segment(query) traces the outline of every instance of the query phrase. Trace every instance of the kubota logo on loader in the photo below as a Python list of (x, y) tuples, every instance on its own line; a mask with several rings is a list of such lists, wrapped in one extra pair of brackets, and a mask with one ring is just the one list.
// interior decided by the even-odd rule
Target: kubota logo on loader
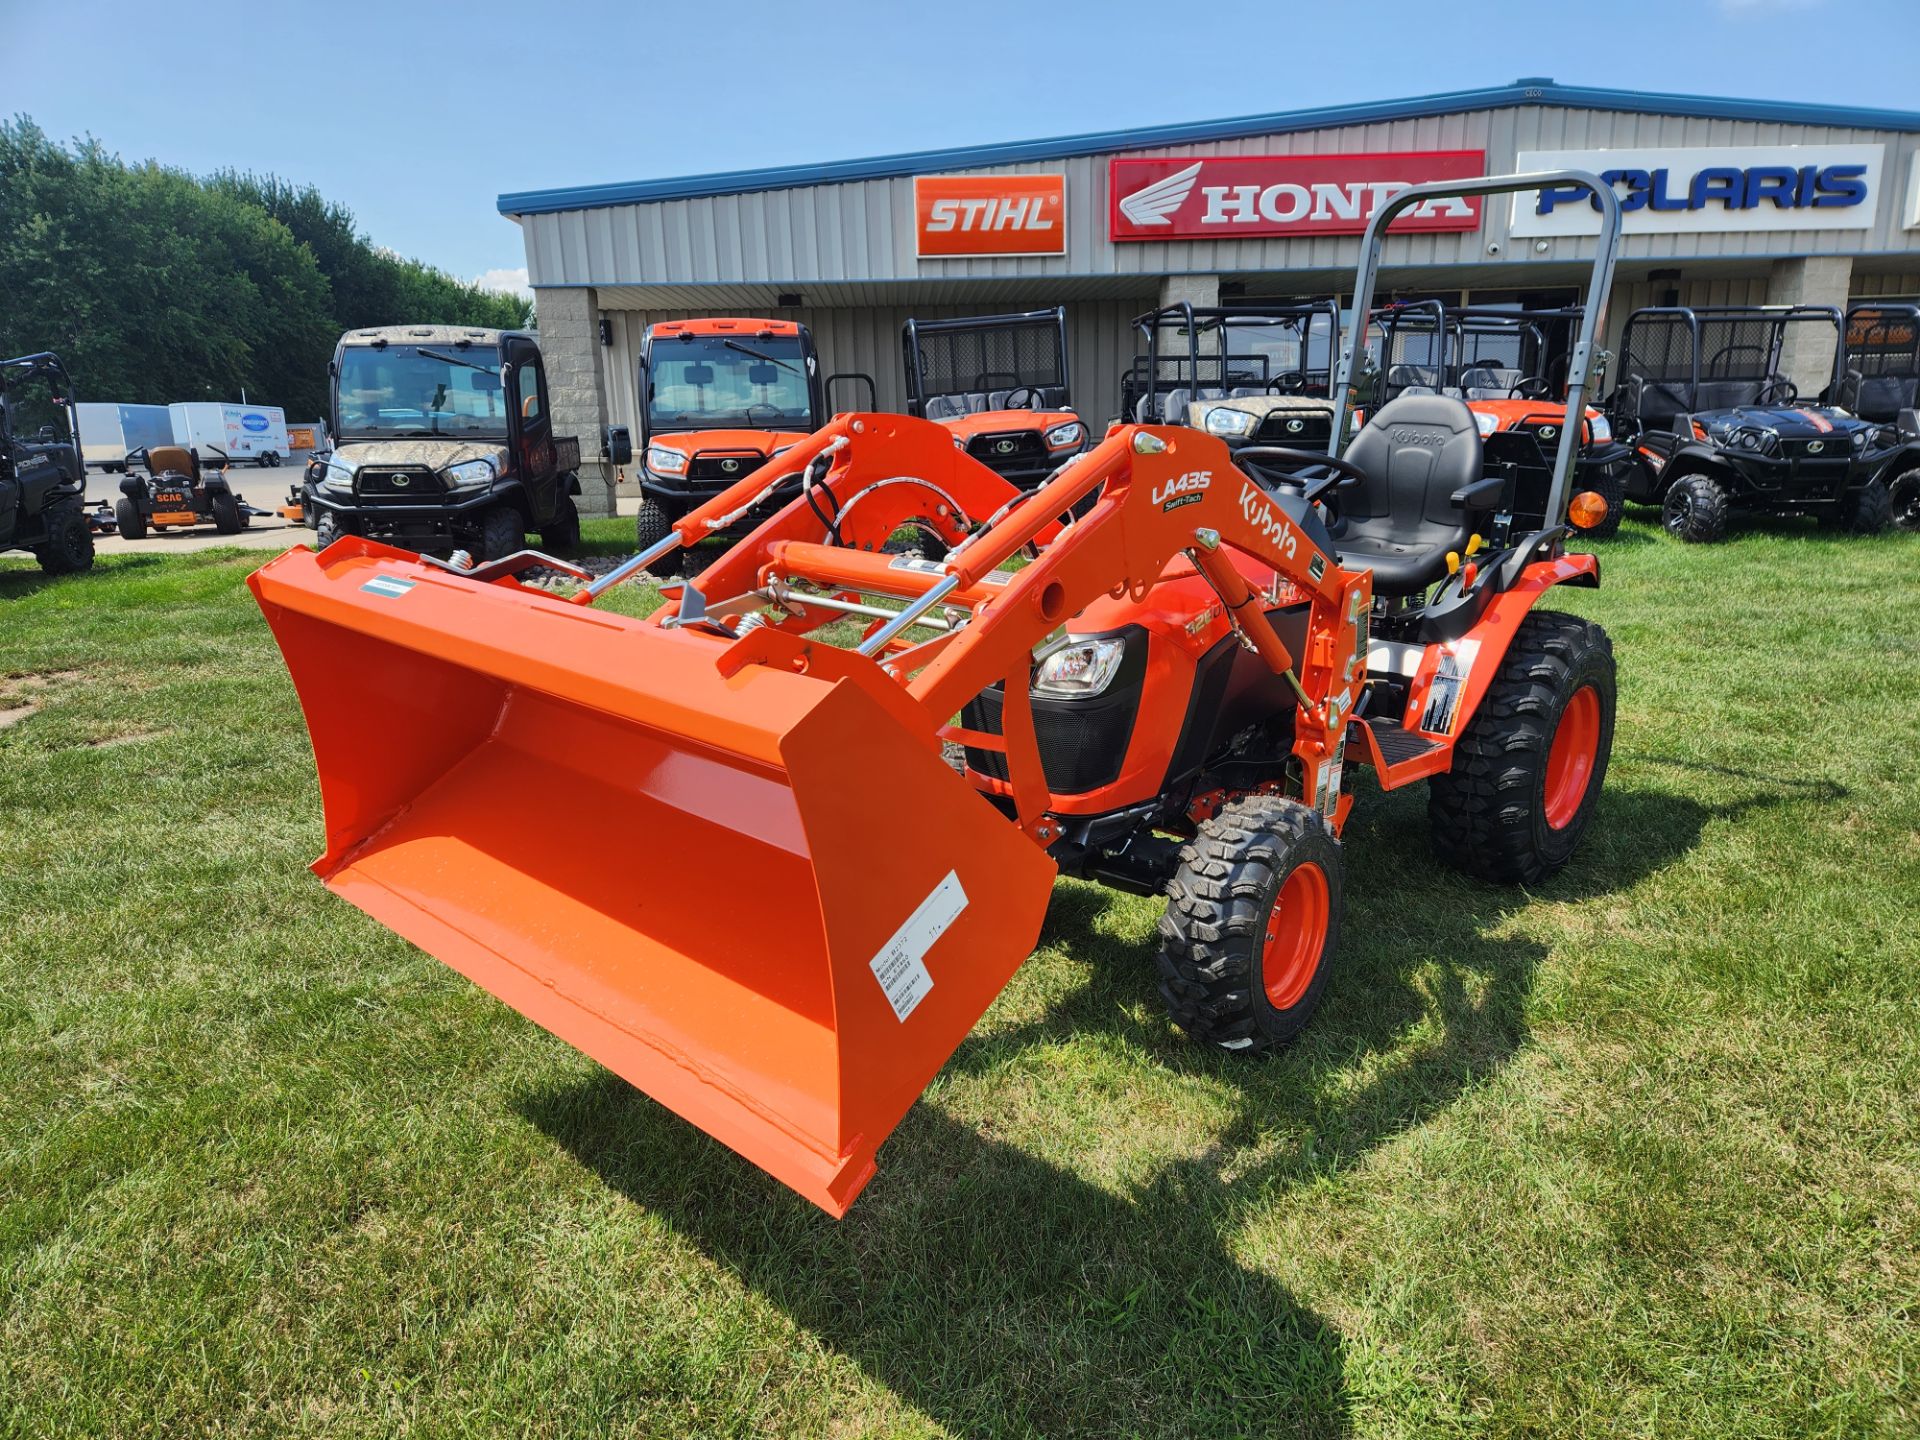
[(1212, 471), (1189, 471), (1163, 483), (1153, 491), (1152, 502), (1157, 505), (1165, 512), (1184, 505), (1197, 502), (1212, 483)]
[(1064, 223), (1065, 198), (1064, 175), (979, 175), (915, 177), (917, 254), (922, 258), (976, 255), (1063, 255), (1066, 249)]
[(1297, 552), (1297, 534), (1286, 516), (1272, 507), (1258, 487), (1249, 482), (1243, 482), (1243, 490), (1240, 501), (1243, 516), (1260, 531), (1261, 535), (1290, 560)]

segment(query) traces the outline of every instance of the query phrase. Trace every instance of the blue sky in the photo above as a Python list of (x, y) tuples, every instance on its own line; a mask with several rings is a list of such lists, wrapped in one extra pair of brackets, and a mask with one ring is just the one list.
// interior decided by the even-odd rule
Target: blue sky
[(1113, 0), (1076, 6), (972, 0), (941, 4), (683, 0), (679, 3), (387, 3), (269, 4), (0, 0), (0, 112), (28, 114), (58, 139), (92, 134), (129, 159), (152, 158), (197, 172), (227, 166), (282, 174), (346, 203), (377, 242), (465, 276), (510, 284), (524, 261), (517, 228), (494, 210), (498, 193), (1214, 118), (1502, 84), (1537, 74), (1573, 84), (1919, 109), (1920, 0), (1530, 0), (1374, 0), (1356, 5)]

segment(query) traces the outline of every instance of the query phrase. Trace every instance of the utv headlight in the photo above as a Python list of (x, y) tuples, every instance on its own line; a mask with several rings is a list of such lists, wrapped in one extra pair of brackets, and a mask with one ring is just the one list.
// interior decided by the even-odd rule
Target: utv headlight
[(1751, 451), (1758, 451), (1761, 447), (1761, 437), (1758, 432), (1750, 430), (1739, 430), (1732, 436), (1733, 442), (1740, 449)]
[(1489, 413), (1474, 411), (1473, 416), (1479, 434), (1483, 439), (1492, 435), (1498, 427), (1498, 420), (1496, 416)]
[(1045, 444), (1049, 450), (1059, 450), (1080, 444), (1086, 435), (1085, 426), (1076, 421), (1062, 424), (1047, 431), (1044, 436)]
[(657, 446), (649, 446), (645, 454), (645, 462), (648, 469), (663, 475), (680, 475), (686, 472), (689, 460), (685, 453), (675, 449)]
[(1049, 652), (1041, 661), (1031, 687), (1034, 694), (1060, 698), (1084, 698), (1101, 694), (1113, 680), (1124, 654), (1125, 642), (1120, 637), (1083, 641), (1070, 641)]
[(494, 466), (490, 460), (482, 458), (458, 463), (447, 467), (446, 473), (451, 483), (451, 488), (456, 491), (471, 491), (491, 486), (495, 477)]
[(1258, 425), (1258, 417), (1247, 411), (1224, 407), (1214, 407), (1205, 412), (1203, 423), (1206, 431), (1216, 436), (1229, 437), (1245, 437), (1254, 433)]
[(320, 482), (320, 488), (331, 492), (350, 493), (353, 485), (354, 470), (351, 466), (329, 459), (326, 463), (323, 477)]
[(1610, 443), (1613, 439), (1613, 433), (1609, 417), (1602, 415), (1594, 415), (1589, 418), (1588, 423), (1590, 442), (1596, 444)]
[(1851, 446), (1856, 451), (1864, 450), (1867, 444), (1869, 433), (1867, 429), (1863, 428), (1853, 432), (1851, 438)]

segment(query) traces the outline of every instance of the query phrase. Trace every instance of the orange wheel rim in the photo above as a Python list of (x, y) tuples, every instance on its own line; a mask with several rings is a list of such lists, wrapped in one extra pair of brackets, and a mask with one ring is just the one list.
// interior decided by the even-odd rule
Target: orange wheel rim
[(1306, 861), (1293, 870), (1279, 888), (1269, 919), (1263, 948), (1262, 971), (1265, 993), (1275, 1010), (1288, 1010), (1298, 1003), (1310, 985), (1319, 965), (1326, 937), (1330, 905), (1327, 877), (1318, 864)]
[(1597, 694), (1590, 684), (1575, 691), (1562, 714), (1548, 755), (1545, 780), (1545, 811), (1548, 824), (1555, 829), (1564, 829), (1574, 819), (1587, 793), (1598, 754), (1601, 711)]

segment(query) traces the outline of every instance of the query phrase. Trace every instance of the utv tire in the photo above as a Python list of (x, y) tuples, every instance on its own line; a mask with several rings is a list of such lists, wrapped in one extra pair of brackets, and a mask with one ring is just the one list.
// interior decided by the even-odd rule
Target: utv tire
[(1898, 528), (1908, 531), (1920, 530), (1920, 467), (1905, 472), (1893, 478), (1888, 487), (1891, 521)]
[[(675, 518), (651, 497), (644, 497), (636, 522), (636, 538), (638, 548), (643, 551), (657, 544), (667, 536)], [(657, 578), (669, 578), (682, 574), (686, 551), (679, 548), (656, 560), (648, 568), (648, 573)]]
[(242, 527), (238, 502), (231, 493), (217, 493), (210, 498), (211, 514), (216, 531), (224, 535), (237, 533)]
[(1686, 543), (1714, 543), (1725, 536), (1728, 505), (1726, 493), (1717, 481), (1708, 475), (1696, 474), (1681, 477), (1668, 488), (1662, 504), (1663, 524), (1668, 533)]
[(145, 538), (147, 531), (146, 519), (131, 497), (122, 497), (116, 502), (114, 512), (118, 533), (124, 540), (135, 541)]
[(581, 522), (574, 497), (564, 494), (560, 500), (560, 508), (551, 526), (540, 532), (542, 549), (550, 553), (566, 555), (577, 552), (581, 543)]
[(315, 545), (317, 550), (323, 550), (348, 532), (342, 524), (338, 515), (333, 511), (321, 510), (314, 516), (312, 523), (315, 534)]
[(1457, 742), (1451, 769), (1429, 781), (1429, 821), (1438, 858), (1477, 878), (1502, 883), (1535, 883), (1555, 873), (1568, 862), (1591, 818), (1608, 766), (1615, 719), (1616, 675), (1611, 642), (1602, 627), (1574, 616), (1542, 609), (1524, 618), (1480, 705)]
[(1234, 1052), (1259, 1053), (1287, 1044), (1300, 1032), (1320, 1004), (1337, 944), (1342, 904), (1342, 851), (1327, 821), (1306, 806), (1274, 796), (1254, 795), (1235, 800), (1203, 825), (1181, 854), (1159, 929), (1159, 989), (1171, 1019), (1196, 1039)]
[(1576, 477), (1576, 489), (1592, 490), (1606, 502), (1606, 514), (1598, 524), (1590, 528), (1571, 527), (1575, 534), (1585, 539), (1596, 540), (1611, 538), (1618, 533), (1626, 501), (1624, 480), (1618, 473), (1618, 467), (1611, 466), (1593, 478), (1593, 483), (1581, 485)]
[(522, 515), (511, 506), (500, 506), (489, 510), (482, 516), (482, 560), (489, 561), (502, 559), (526, 548)]
[(1840, 525), (1846, 532), (1861, 535), (1871, 535), (1883, 532), (1894, 519), (1893, 499), (1888, 487), (1876, 478), (1843, 499), (1840, 505)]
[(50, 518), (48, 539), (33, 551), (44, 573), (49, 575), (80, 574), (93, 566), (95, 550), (92, 532), (83, 507), (78, 504), (69, 504), (58, 509)]

